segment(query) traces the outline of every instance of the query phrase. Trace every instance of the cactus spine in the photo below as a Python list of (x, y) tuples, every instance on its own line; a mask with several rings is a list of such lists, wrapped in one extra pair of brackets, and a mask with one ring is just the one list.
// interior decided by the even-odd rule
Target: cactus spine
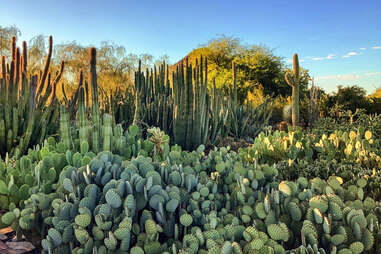
[(285, 75), (285, 79), (286, 83), (292, 87), (292, 123), (294, 130), (298, 124), (299, 126), (299, 101), (300, 81), (300, 77), (299, 66), (298, 55), (295, 53), (293, 56), (293, 72), (286, 72)]

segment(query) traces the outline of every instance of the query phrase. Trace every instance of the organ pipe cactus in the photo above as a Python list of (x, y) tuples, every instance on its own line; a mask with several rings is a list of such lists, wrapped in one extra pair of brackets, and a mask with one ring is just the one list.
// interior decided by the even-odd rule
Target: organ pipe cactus
[(49, 71), (53, 47), (53, 40), (51, 36), (49, 39), (49, 50), (43, 70), (39, 75), (34, 75), (28, 78), (27, 73), (27, 47), (26, 42), (23, 42), (21, 53), (20, 48), (16, 47), (16, 38), (12, 37), (12, 57), (10, 63), (6, 63), (4, 55), (1, 59), (0, 95), (0, 153), (2, 157), (7, 153), (18, 156), (23, 154), (32, 146), (42, 142), (48, 134), (51, 134), (58, 130), (58, 125), (54, 124), (58, 121), (58, 111), (56, 95), (56, 88), (62, 76), (64, 68), (64, 62), (61, 63), (55, 79), (51, 79), (51, 75)]
[(166, 132), (169, 131), (172, 124), (172, 89), (169, 82), (169, 73), (168, 66), (164, 63), (159, 66), (157, 71), (156, 65), (152, 71), (147, 69), (145, 75), (141, 68), (141, 62), (140, 60), (138, 69), (135, 73), (135, 110), (133, 124), (135, 125), (140, 124), (143, 122), (149, 125), (157, 126)]
[(295, 53), (293, 56), (293, 69), (292, 73), (288, 70), (285, 74), (285, 80), (288, 85), (292, 87), (292, 124), (294, 129), (300, 124), (299, 113), (299, 103), (300, 83), (301, 79), (299, 66), (298, 55)]
[(200, 58), (200, 65), (197, 61), (194, 67), (186, 60), (185, 65), (181, 63), (173, 74), (173, 94), (174, 98), (173, 123), (174, 142), (187, 149), (195, 148), (207, 141), (209, 136), (209, 115), (208, 104), (214, 102), (210, 100), (207, 90), (207, 59), (202, 57)]
[(99, 107), (100, 107), (98, 99), (98, 86), (97, 82), (96, 63), (96, 50), (93, 46), (90, 49), (90, 63), (89, 82), (91, 87), (92, 105), (92, 121), (94, 126), (92, 134), (92, 139), (93, 149), (96, 154), (100, 149), (99, 143), (100, 133), (100, 121), (101, 123), (100, 115), (100, 111)]

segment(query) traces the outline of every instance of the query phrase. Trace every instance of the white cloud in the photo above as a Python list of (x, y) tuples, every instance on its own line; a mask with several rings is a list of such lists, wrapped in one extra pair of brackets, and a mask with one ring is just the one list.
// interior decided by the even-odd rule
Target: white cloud
[(323, 76), (317, 76), (315, 79), (315, 84), (321, 87), (327, 91), (327, 92), (331, 92), (336, 90), (338, 85), (358, 85), (366, 89), (370, 94), (375, 87), (379, 87), (380, 85), (381, 71), (373, 70), (374, 71), (369, 70), (368, 72), (347, 73), (341, 74), (335, 74)]
[(372, 72), (368, 73), (364, 73), (365, 76), (370, 76), (381, 75), (381, 72)]
[(359, 53), (354, 51), (350, 51), (352, 52), (348, 52), (345, 56), (344, 54), (343, 58), (348, 58), (352, 56), (359, 55)]
[(361, 50), (366, 50), (366, 48), (362, 47), (363, 48), (358, 48)]
[(300, 59), (299, 62), (301, 62), (301, 63), (305, 61), (304, 59)]
[(343, 81), (356, 80), (360, 79), (364, 77), (367, 77), (381, 75), (381, 72), (369, 72), (367, 73), (349, 74), (337, 74), (333, 75), (321, 76), (316, 77), (316, 79), (317, 81), (322, 80), (338, 80)]
[(326, 60), (333, 59), (335, 56), (335, 54), (329, 54), (328, 56), (324, 57), (313, 57), (312, 60), (317, 61)]
[(352, 80), (356, 80), (361, 78), (361, 76), (360, 75), (352, 74), (339, 74), (335, 75), (331, 75), (323, 76), (316, 77), (317, 82), (318, 81), (323, 80), (329, 80), (333, 79), (338, 80), (346, 80), (344, 81)]
[(372, 47), (372, 49), (377, 50), (381, 49), (381, 46), (376, 46)]

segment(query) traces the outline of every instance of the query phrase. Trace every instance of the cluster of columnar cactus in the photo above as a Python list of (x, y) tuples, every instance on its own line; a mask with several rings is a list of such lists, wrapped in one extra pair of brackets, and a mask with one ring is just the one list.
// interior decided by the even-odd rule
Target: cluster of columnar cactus
[(271, 113), (271, 104), (268, 100), (256, 108), (248, 104), (242, 105), (237, 98), (237, 87), (234, 80), (234, 86), (229, 96), (225, 96), (214, 84), (208, 87), (207, 68), (207, 59), (202, 57), (195, 65), (189, 64), (187, 59), (176, 66), (171, 78), (169, 78), (168, 67), (164, 64), (159, 67), (158, 71), (146, 71), (145, 76), (140, 67), (135, 74), (135, 103), (134, 124), (144, 123), (159, 127), (167, 133), (173, 136), (174, 143), (179, 145), (186, 149), (191, 150), (202, 144), (215, 143), (217, 139), (232, 135), (239, 138), (257, 134), (268, 122)]
[(173, 87), (174, 101), (173, 124), (174, 142), (186, 148), (193, 149), (198, 147), (199, 145), (204, 144), (208, 141), (209, 131), (209, 121), (211, 120), (209, 114), (209, 108), (208, 104), (213, 104), (216, 100), (211, 101), (207, 100), (210, 99), (207, 88), (207, 60), (202, 58), (201, 57), (199, 65), (193, 66), (188, 64), (188, 60), (186, 60), (185, 66), (181, 63), (173, 74)]
[(27, 46), (24, 40), (22, 50), (16, 46), (16, 38), (12, 37), (12, 54), (10, 63), (7, 63), (4, 55), (1, 59), (0, 92), (0, 155), (4, 156), (7, 154), (19, 156), (27, 152), (27, 149), (35, 145), (42, 143), (47, 135), (55, 133), (58, 128), (57, 122), (59, 113), (58, 111), (56, 95), (56, 87), (62, 76), (64, 67), (64, 63), (62, 62), (55, 78), (54, 79), (49, 70), (52, 55), (53, 45), (52, 37), (49, 38), (49, 49), (44, 68), (40, 75), (33, 75), (29, 78), (27, 74), (28, 61), (27, 60)]
[(135, 74), (135, 105), (134, 124), (139, 124), (141, 121), (158, 127), (166, 132), (169, 132), (172, 121), (173, 104), (172, 93), (172, 89), (169, 82), (169, 74), (168, 65), (163, 64), (159, 66), (158, 71), (155, 66), (153, 71), (146, 70), (146, 74), (145, 76), (141, 69), (141, 61), (139, 61), (139, 66), (137, 71)]

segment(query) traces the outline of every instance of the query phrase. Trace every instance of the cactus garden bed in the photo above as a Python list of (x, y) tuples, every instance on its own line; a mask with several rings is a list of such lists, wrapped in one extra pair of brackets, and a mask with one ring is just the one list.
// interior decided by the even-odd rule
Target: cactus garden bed
[[(133, 124), (117, 123), (115, 111), (123, 115), (120, 105), (104, 97), (100, 101), (98, 95), (104, 95), (97, 83), (95, 47), (90, 50), (90, 64), (89, 83), (84, 82), (82, 71), (78, 87), (73, 98), (66, 98), (61, 106), (55, 97), (55, 88), (63, 69), (63, 63), (54, 82), (48, 79), (44, 88), (47, 71), (29, 81), (22, 70), (28, 65), (20, 60), (20, 51), (14, 48), (13, 74), (8, 76), (3, 57), (1, 89), (10, 89), (9, 97), (1, 97), (0, 148), (5, 157), (0, 163), (0, 208), (5, 211), (1, 216), (1, 228), (13, 229), (0, 245), (0, 253), (72, 253), (191, 254), (322, 253), (343, 254), (380, 253), (381, 247), (381, 140), (369, 129), (361, 127), (349, 131), (333, 130), (330, 134), (310, 133), (295, 126), (287, 131), (264, 130), (270, 110), (267, 103), (254, 109), (237, 103), (235, 81), (229, 97), (224, 97), (214, 88), (207, 90), (207, 62), (204, 58), (195, 66), (181, 64), (173, 74), (171, 86), (164, 65), (157, 71), (143, 73), (140, 66), (135, 75), (135, 103)], [(293, 88), (293, 97), (298, 98), (298, 62), (294, 55), (294, 72), (286, 75), (288, 82)], [(218, 148), (213, 146), (218, 138), (234, 137)], [(252, 135), (250, 143), (233, 141), (245, 135)], [(25, 93), (16, 94), (13, 84), (22, 84)], [(31, 108), (26, 110), (25, 98), (29, 99)], [(18, 126), (11, 126), (19, 120), (25, 121)], [(293, 114), (294, 126), (299, 114)], [(60, 119), (58, 127), (53, 124), (55, 119)], [(45, 90), (47, 94), (34, 93)], [(49, 56), (45, 66), (49, 68)], [(14, 83), (15, 77), (22, 81)], [(9, 100), (14, 110), (10, 111)], [(10, 133), (7, 140), (4, 133)]]
[[(33, 150), (15, 162), (2, 164), (3, 170), (17, 172), (8, 183), (9, 193), (1, 197), (8, 197), (10, 202), (18, 202), (19, 206), (9, 203), (8, 212), (2, 216), (2, 222), (12, 227), (19, 235), (23, 235), (36, 246), (47, 253), (139, 253), (306, 253), (376, 253), (381, 243), (380, 225), (381, 207), (378, 194), (379, 174), (375, 167), (380, 166), (379, 140), (374, 140), (369, 132), (349, 133), (317, 139), (300, 131), (261, 134), (250, 147), (241, 149), (238, 153), (227, 147), (212, 150), (205, 157), (203, 145), (191, 152), (184, 151), (178, 146), (170, 147), (164, 134), (158, 129), (151, 129), (147, 139), (142, 139), (140, 130), (132, 125), (122, 136), (103, 137), (102, 146), (111, 147), (113, 151), (103, 151), (97, 154), (90, 151), (88, 143), (73, 136), (74, 146), (70, 150), (62, 143), (49, 138), (41, 149)], [(352, 178), (345, 174), (356, 172), (334, 172), (327, 178), (314, 177), (309, 179), (300, 175), (294, 179), (286, 180), (280, 178), (286, 169), (281, 161), (288, 159), (290, 169), (295, 161), (323, 160), (332, 155), (340, 163), (356, 162), (365, 171)], [(345, 145), (343, 152), (332, 154), (330, 145)], [(26, 184), (30, 184), (30, 190), (23, 198), (21, 189)], [(130, 150), (117, 149), (117, 142), (130, 142), (124, 147)], [(317, 165), (314, 170), (325, 170)], [(366, 175), (367, 169), (372, 169), (370, 175)], [(32, 179), (33, 183), (25, 183)]]

